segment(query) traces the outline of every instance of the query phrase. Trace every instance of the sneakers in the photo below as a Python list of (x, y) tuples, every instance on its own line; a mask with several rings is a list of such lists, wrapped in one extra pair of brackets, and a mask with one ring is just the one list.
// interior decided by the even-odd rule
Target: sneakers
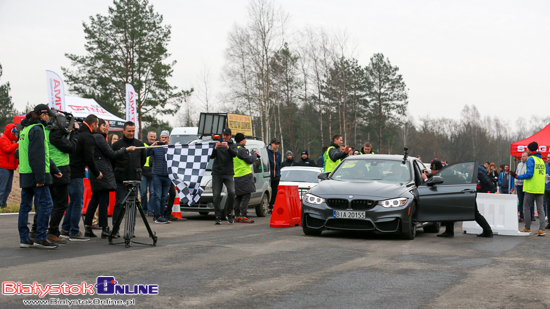
[(234, 220), (234, 222), (239, 223), (243, 220), (242, 219), (239, 215), (239, 217), (235, 217)]
[(234, 222), (234, 217), (232, 215), (228, 215), (227, 217), (227, 221), (229, 224), (233, 224)]
[(215, 225), (221, 225), (221, 217), (217, 216), (216, 215), (215, 221)]
[(84, 236), (87, 237), (93, 238), (98, 236), (94, 234), (93, 231), (92, 227), (85, 227), (85, 232)]
[(241, 221), (239, 222), (244, 223), (254, 223), (254, 220), (252, 220), (246, 217), (242, 217)]
[(60, 238), (53, 234), (48, 234), (47, 237), (50, 242), (52, 242), (60, 244), (65, 244), (68, 242), (64, 239)]
[(546, 234), (544, 230), (539, 230), (532, 235), (536, 236), (545, 236)]
[(69, 233), (68, 231), (64, 231), (62, 228), (60, 231), (60, 237), (62, 238), (69, 239)]
[(160, 217), (156, 219), (155, 222), (156, 223), (162, 224), (166, 224), (170, 223), (170, 221), (163, 217)]
[[(169, 214), (165, 216), (166, 219), (170, 221), (177, 221), (181, 219), (175, 217), (171, 214)], [(180, 221), (184, 221), (186, 220), (182, 220)]]
[(530, 233), (532, 231), (529, 229), (525, 228), (519, 231), (520, 232)]
[(73, 235), (69, 235), (69, 240), (72, 241), (87, 241), (91, 239), (84, 236), (83, 236), (81, 232), (77, 233), (79, 234)]
[(58, 248), (58, 244), (50, 242), (51, 241), (45, 240), (41, 240), (43, 241), (34, 242), (33, 246), (37, 248), (48, 249), (54, 249)]
[(148, 211), (147, 214), (149, 217), (153, 217), (154, 215), (155, 214), (151, 211)]
[(20, 243), (20, 248), (32, 248), (34, 243), (34, 242), (29, 239), (30, 240), (25, 241)]

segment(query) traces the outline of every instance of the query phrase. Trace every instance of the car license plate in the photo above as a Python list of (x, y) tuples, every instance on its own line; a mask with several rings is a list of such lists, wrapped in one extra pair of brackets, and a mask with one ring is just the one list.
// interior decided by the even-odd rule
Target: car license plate
[(366, 217), (366, 213), (363, 211), (333, 211), (333, 214), (334, 218), (341, 218), (360, 219), (365, 219)]

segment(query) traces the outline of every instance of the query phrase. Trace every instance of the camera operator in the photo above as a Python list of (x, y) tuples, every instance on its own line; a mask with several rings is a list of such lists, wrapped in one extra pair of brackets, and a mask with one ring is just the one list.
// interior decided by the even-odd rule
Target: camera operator
[[(78, 141), (77, 140), (79, 125), (75, 122), (68, 135), (65, 128), (60, 127), (59, 123), (49, 124), (45, 130), (45, 135), (48, 142), (49, 153), (50, 157), (63, 175), (61, 178), (53, 178), (53, 183), (49, 187), (53, 202), (47, 238), (51, 241), (60, 244), (66, 243), (66, 240), (60, 238), (60, 233), (59, 226), (68, 207), (69, 185), (71, 179), (70, 158), (70, 154), (76, 150)], [(36, 230), (37, 218), (39, 215), (40, 210), (36, 208), (36, 213), (34, 217), (34, 222), (31, 233), (31, 240)], [(50, 115), (51, 119), (56, 115)]]
[[(153, 176), (154, 206), (154, 213), (155, 223), (162, 223), (164, 224), (172, 222), (164, 217), (165, 213), (166, 203), (171, 184), (171, 181), (168, 176), (168, 171), (166, 158), (167, 148), (161, 147), (159, 148), (147, 148), (147, 156), (152, 156), (153, 160), (153, 167), (152, 172)], [(169, 145), (169, 132), (165, 130), (160, 133), (160, 141), (155, 142), (151, 146)]]
[(233, 158), (237, 156), (237, 151), (236, 146), (231, 139), (232, 134), (230, 128), (224, 128), (222, 136), (222, 141), (217, 141), (211, 157), (214, 161), (212, 169), (212, 184), (215, 213), (215, 225), (221, 225), (221, 193), (224, 183), (227, 189), (226, 213), (231, 215), (235, 198), (234, 171), (234, 167)]
[(89, 171), (99, 180), (103, 177), (102, 173), (98, 169), (94, 159), (94, 151), (95, 141), (92, 135), (96, 129), (98, 124), (98, 117), (90, 113), (82, 123), (78, 136), (77, 149), (70, 154), (70, 160), (71, 180), (69, 186), (69, 194), (70, 200), (62, 225), (60, 236), (64, 238), (68, 237), (70, 241), (86, 241), (90, 240), (79, 230), (80, 219), (82, 215), (84, 188), (85, 169), (87, 165)]
[[(27, 114), (25, 119), (21, 123), (23, 127), (20, 138), (19, 146), (21, 201), (18, 222), (18, 227), (20, 238), (20, 248), (26, 248), (35, 247), (49, 249), (54, 249), (59, 246), (55, 243), (50, 242), (47, 238), (48, 221), (53, 206), (51, 196), (48, 187), (53, 182), (51, 174), (59, 178), (63, 176), (49, 156), (48, 144), (45, 138), (44, 127), (50, 118), (49, 114), (50, 110), (48, 106), (44, 104), (40, 104)], [(28, 214), (32, 208), (33, 198), (35, 205), (39, 205), (40, 211), (38, 215), (36, 235), (34, 243), (30, 239), (28, 224)]]
[[(147, 157), (145, 149), (140, 149), (133, 152), (126, 152), (114, 160), (113, 164), (116, 183), (116, 200), (113, 212), (112, 221), (113, 226), (115, 225), (119, 214), (123, 206), (122, 202), (126, 196), (130, 188), (124, 185), (123, 181), (141, 181), (142, 177), (142, 168), (146, 162)], [(111, 146), (113, 150), (117, 151), (124, 147), (128, 148), (133, 146), (138, 147), (144, 147), (144, 143), (139, 140), (134, 138), (135, 130), (135, 124), (130, 121), (124, 122), (123, 133), (123, 137)], [(113, 233), (118, 235), (118, 231), (113, 229)]]

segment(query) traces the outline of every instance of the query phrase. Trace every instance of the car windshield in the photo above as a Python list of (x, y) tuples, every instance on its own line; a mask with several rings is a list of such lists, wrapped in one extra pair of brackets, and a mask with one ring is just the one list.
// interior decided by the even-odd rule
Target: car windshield
[(377, 181), (391, 183), (402, 183), (409, 182), (411, 179), (410, 167), (407, 161), (404, 165), (401, 161), (378, 159), (361, 159), (357, 160), (346, 160), (330, 175), (330, 179), (342, 181)]
[(174, 135), (170, 136), (170, 144), (172, 145), (176, 144), (180, 144), (184, 145), (189, 143), (191, 141), (198, 138), (198, 136), (196, 135)]
[(296, 170), (287, 170), (283, 169), (282, 171), (281, 169), (281, 176), (280, 181), (285, 182), (298, 182), (313, 183), (317, 183), (321, 180), (318, 179), (319, 172), (318, 171)]

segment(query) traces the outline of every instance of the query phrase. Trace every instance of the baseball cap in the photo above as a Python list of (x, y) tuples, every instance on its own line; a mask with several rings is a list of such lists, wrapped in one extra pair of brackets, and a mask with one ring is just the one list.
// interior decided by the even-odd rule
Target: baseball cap
[(38, 104), (34, 109), (34, 110), (37, 114), (46, 113), (50, 111), (50, 108), (45, 104)]
[(443, 166), (442, 165), (441, 161), (437, 160), (433, 160), (431, 163), (430, 169), (431, 168), (433, 170), (441, 170)]
[(271, 144), (280, 144), (280, 142), (277, 138), (273, 138), (270, 143)]
[(230, 134), (231, 136), (232, 132), (230, 128), (226, 128), (223, 130), (223, 134)]
[(307, 150), (304, 150), (300, 153), (303, 155), (304, 154), (308, 155), (308, 154)]

